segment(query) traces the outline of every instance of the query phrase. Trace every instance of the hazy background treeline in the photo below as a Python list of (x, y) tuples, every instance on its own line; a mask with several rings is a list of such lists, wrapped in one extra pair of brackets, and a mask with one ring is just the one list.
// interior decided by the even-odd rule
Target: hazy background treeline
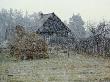
[[(110, 43), (109, 45), (110, 41), (109, 35), (110, 33), (110, 22), (108, 21), (103, 20), (102, 22), (98, 23), (87, 22), (83, 21), (82, 16), (81, 18), (80, 14), (73, 14), (73, 16), (70, 16), (69, 21), (64, 21), (65, 25), (67, 25), (71, 30), (71, 34), (70, 34), (75, 40), (75, 42), (73, 43), (77, 44), (72, 46), (74, 46), (74, 50), (81, 53), (95, 54), (108, 55), (110, 56), (109, 53), (110, 55)], [(1, 9), (0, 12), (0, 41), (2, 45), (2, 42), (6, 41), (8, 38), (9, 37), (8, 32), (12, 31), (11, 29), (15, 28), (18, 25), (20, 25), (26, 28), (24, 29), (26, 30), (35, 32), (37, 30), (38, 26), (38, 22), (40, 18), (40, 14), (43, 12), (34, 12), (31, 14), (28, 13), (28, 11), (17, 10), (9, 9), (10, 10), (5, 9)]]
[[(37, 24), (39, 20), (40, 16), (38, 15), (43, 12), (34, 12), (31, 14), (28, 13), (28, 11), (16, 10), (11, 9), (9, 10), (5, 9), (1, 9), (0, 12), (0, 41), (2, 41), (6, 40), (6, 31), (7, 31), (13, 28), (17, 25), (20, 25), (26, 27), (25, 29), (32, 31), (35, 31), (37, 28)], [(77, 38), (81, 38), (85, 36), (85, 27), (84, 29), (85, 22), (84, 22), (79, 14), (75, 15), (73, 13), (73, 15), (70, 19), (68, 23), (65, 21), (64, 22), (74, 33)]]

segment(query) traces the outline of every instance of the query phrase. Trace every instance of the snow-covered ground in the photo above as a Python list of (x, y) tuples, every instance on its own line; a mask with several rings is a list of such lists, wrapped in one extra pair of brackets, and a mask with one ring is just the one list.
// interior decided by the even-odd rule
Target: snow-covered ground
[(110, 61), (109, 59), (105, 59), (100, 57), (90, 57), (82, 55), (76, 54), (78, 55), (73, 55), (69, 57), (71, 58), (63, 57), (54, 58), (46, 59), (29, 61), (13, 62), (5, 62), (0, 64), (0, 82), (110, 82)]

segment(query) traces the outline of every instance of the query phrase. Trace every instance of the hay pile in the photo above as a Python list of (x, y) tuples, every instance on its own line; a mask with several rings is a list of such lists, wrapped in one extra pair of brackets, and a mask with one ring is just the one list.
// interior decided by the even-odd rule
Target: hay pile
[(42, 37), (41, 39), (41, 36), (35, 33), (30, 32), (26, 32), (22, 26), (16, 26), (16, 28), (15, 35), (16, 35), (14, 39), (10, 41), (10, 54), (14, 56), (16, 56), (17, 59), (33, 59), (48, 58), (49, 57), (47, 53), (47, 51), (48, 47), (46, 43), (43, 39)]

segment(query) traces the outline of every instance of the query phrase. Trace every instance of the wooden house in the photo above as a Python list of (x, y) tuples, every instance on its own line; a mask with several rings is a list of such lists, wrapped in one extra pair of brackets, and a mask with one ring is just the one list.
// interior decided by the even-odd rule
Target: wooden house
[(57, 17), (54, 13), (46, 14), (41, 13), (40, 16), (40, 18), (38, 24), (38, 28), (37, 33), (39, 33), (46, 36), (47, 37), (54, 35), (63, 37), (67, 37), (69, 32), (71, 32), (71, 30), (60, 20), (61, 19)]

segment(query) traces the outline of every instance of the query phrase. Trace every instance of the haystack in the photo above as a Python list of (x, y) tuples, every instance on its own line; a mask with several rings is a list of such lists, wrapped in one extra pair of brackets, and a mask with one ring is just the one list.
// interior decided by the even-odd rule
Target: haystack
[(16, 31), (15, 32), (16, 38), (15, 36), (14, 40), (10, 41), (10, 52), (14, 57), (15, 55), (17, 59), (33, 59), (48, 58), (49, 57), (47, 53), (47, 51), (48, 47), (46, 43), (40, 35), (32, 32), (26, 32), (23, 28), (22, 26), (16, 26)]

